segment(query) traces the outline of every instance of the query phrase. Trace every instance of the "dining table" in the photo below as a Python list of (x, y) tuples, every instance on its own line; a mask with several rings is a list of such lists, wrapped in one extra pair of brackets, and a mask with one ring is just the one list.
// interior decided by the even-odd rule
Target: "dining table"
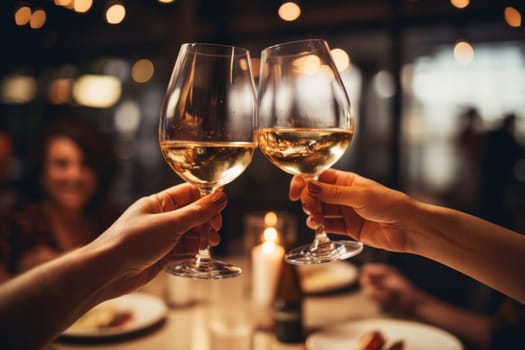
[[(243, 273), (240, 277), (216, 281), (187, 279), (162, 273), (149, 283), (136, 292), (153, 296), (165, 303), (166, 309), (161, 321), (148, 329), (119, 337), (91, 338), (61, 336), (49, 346), (49, 350), (142, 350), (146, 349), (159, 350), (167, 349), (196, 350), (235, 350), (226, 345), (222, 348), (216, 338), (210, 332), (210, 320), (215, 314), (226, 315), (246, 315), (234, 321), (247, 322), (249, 328), (250, 346), (245, 350), (255, 350), (306, 349), (305, 342), (286, 344), (277, 340), (268, 321), (271, 314), (271, 305), (264, 310), (250, 308), (251, 268), (243, 257), (230, 259), (243, 266)], [(324, 293), (306, 294), (303, 303), (303, 323), (306, 335), (316, 331), (352, 320), (370, 319), (387, 316), (374, 301), (365, 296), (355, 279), (342, 288)], [(216, 305), (220, 305), (218, 313)]]

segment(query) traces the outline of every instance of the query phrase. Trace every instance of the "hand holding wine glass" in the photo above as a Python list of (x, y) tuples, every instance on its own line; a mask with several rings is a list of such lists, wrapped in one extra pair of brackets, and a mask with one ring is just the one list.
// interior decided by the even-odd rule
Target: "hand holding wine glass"
[[(202, 195), (208, 194), (234, 180), (244, 171), (251, 161), (256, 145), (253, 134), (255, 126), (256, 104), (255, 89), (248, 50), (232, 46), (190, 43), (181, 46), (163, 102), (159, 127), (159, 140), (162, 153), (167, 163), (180, 177), (198, 187)], [(200, 250), (194, 259), (167, 267), (169, 272), (179, 276), (203, 279), (220, 279), (238, 276), (242, 269), (229, 264), (214, 260), (207, 247)]]
[[(337, 162), (350, 144), (354, 130), (354, 121), (350, 108), (350, 102), (326, 42), (319, 39), (311, 39), (275, 45), (263, 50), (261, 56), (261, 70), (258, 95), (259, 115), (257, 136), (260, 150), (273, 164), (289, 174), (302, 176), (307, 180), (317, 178), (321, 172)], [(323, 225), (318, 225), (313, 243), (294, 249), (286, 254), (286, 262), (298, 264), (313, 264), (345, 259), (360, 253), (363, 247), (362, 243), (354, 241), (331, 241), (325, 232)]]

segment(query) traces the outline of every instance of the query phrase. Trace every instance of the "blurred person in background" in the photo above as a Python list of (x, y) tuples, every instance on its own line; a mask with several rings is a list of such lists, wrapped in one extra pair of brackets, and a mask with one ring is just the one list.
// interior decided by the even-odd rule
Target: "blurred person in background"
[(0, 276), (12, 276), (52, 259), (65, 252), (84, 245), (96, 238), (102, 232), (118, 217), (119, 211), (107, 204), (107, 198), (116, 170), (116, 162), (111, 144), (102, 132), (86, 121), (74, 118), (60, 118), (50, 123), (36, 143), (22, 186), (21, 198), (4, 216), (0, 221)]
[(458, 170), (455, 182), (451, 190), (450, 199), (458, 209), (474, 214), (479, 213), (479, 186), (480, 180), (481, 160), (483, 149), (484, 136), (485, 134), (482, 125), (482, 119), (478, 111), (475, 107), (469, 107), (459, 116), (461, 127), (456, 139), (456, 146), (458, 150)]
[(509, 113), (504, 116), (499, 127), (488, 132), (484, 143), (481, 174), (481, 178), (480, 199), (483, 206), (481, 215), (486, 219), (495, 223), (512, 229), (516, 229), (516, 214), (514, 206), (511, 199), (513, 194), (517, 189), (518, 184), (514, 172), (514, 168), (517, 162), (524, 157), (524, 147), (517, 140), (515, 134), (515, 126), (517, 119), (517, 115), (513, 113)]

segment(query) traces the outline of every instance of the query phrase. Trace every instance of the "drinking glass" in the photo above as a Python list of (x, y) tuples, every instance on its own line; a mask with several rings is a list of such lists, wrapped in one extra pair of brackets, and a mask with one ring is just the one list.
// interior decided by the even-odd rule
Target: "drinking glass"
[[(260, 150), (273, 164), (289, 174), (302, 176), (306, 180), (317, 179), (320, 173), (337, 162), (350, 144), (354, 131), (354, 121), (348, 96), (332, 57), (327, 43), (320, 39), (309, 39), (274, 45), (261, 51), (261, 67), (258, 94), (258, 124), (257, 137)], [(350, 240), (330, 240), (323, 225), (316, 227), (315, 240), (310, 244), (298, 247), (286, 253), (285, 258), (287, 262), (295, 264), (315, 264), (345, 259), (360, 253), (363, 247), (361, 242)]]
[[(175, 63), (162, 106), (159, 127), (159, 140), (162, 154), (172, 170), (184, 180), (198, 187), (202, 196), (206, 195), (236, 179), (250, 163), (255, 149), (254, 131), (256, 119), (256, 93), (248, 50), (232, 46), (198, 43), (186, 43), (181, 46)], [(169, 266), (166, 270), (174, 275), (199, 279), (221, 279), (238, 276), (242, 271), (239, 267), (215, 260), (211, 256), (209, 246), (200, 249), (194, 258)]]

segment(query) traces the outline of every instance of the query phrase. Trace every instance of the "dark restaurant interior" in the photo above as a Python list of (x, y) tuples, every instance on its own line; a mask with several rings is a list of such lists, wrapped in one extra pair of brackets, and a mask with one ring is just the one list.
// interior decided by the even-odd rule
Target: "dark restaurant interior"
[[(140, 197), (183, 181), (168, 168), (159, 150), (158, 129), (160, 107), (180, 45), (189, 41), (241, 46), (250, 50), (255, 80), (257, 84), (260, 51), (270, 45), (309, 38), (319, 38), (327, 40), (348, 93), (356, 121), (356, 131), (350, 147), (334, 168), (356, 172), (419, 199), (470, 213), (524, 234), (525, 228), (525, 32), (522, 17), (525, 12), (525, 2), (518, 0), (345, 0), (298, 0), (297, 13), (279, 12), (284, 1), (204, 0), (109, 0), (105, 1), (19, 0), (0, 2), (0, 129), (11, 141), (11, 150), (2, 150), (1, 211), (6, 212), (11, 200), (28, 189), (23, 176), (29, 165), (31, 153), (44, 128), (59, 117), (70, 117), (90, 122), (111, 140), (115, 155), (116, 174), (108, 193), (109, 201), (122, 210)], [(228, 256), (242, 249), (245, 216), (252, 212), (278, 211), (297, 218), (297, 240), (309, 241), (312, 235), (300, 204), (287, 199), (291, 176), (274, 167), (257, 151), (250, 166), (238, 179), (224, 187), (230, 201), (223, 213), (222, 241), (214, 250), (216, 256)], [(459, 272), (426, 258), (365, 247), (363, 252), (349, 261), (358, 266), (370, 262), (384, 262), (396, 267), (420, 288), (455, 306), (490, 315), (497, 310), (504, 296)]]

